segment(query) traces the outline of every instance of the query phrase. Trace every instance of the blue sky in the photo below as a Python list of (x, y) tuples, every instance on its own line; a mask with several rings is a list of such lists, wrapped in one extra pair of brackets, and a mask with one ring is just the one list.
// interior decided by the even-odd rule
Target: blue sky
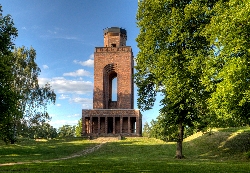
[[(137, 0), (76, 0), (72, 1), (66, 0), (2, 0), (1, 3), (4, 15), (10, 14), (14, 20), (15, 26), (18, 30), (18, 36), (15, 42), (16, 46), (34, 47), (38, 56), (36, 61), (41, 69), (41, 73), (39, 79), (41, 85), (49, 82), (57, 95), (57, 100), (55, 105), (48, 105), (48, 111), (52, 119), (50, 124), (57, 128), (65, 124), (76, 125), (77, 121), (81, 118), (81, 109), (92, 109), (93, 85), (93, 58), (94, 48), (103, 46), (103, 29), (111, 26), (126, 28), (128, 37), (127, 45), (132, 47), (135, 58), (139, 50), (135, 39), (139, 33), (139, 29), (136, 25)], [(143, 122), (150, 121), (158, 116), (159, 103), (157, 103), (153, 110), (142, 112), (143, 116)], [(135, 108), (137, 108), (136, 101), (137, 94), (135, 89)]]

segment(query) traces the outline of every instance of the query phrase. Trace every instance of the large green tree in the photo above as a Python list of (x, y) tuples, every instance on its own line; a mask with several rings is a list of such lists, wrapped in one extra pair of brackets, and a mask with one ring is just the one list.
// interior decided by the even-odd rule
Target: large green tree
[(2, 11), (2, 7), (0, 4), (0, 109), (1, 113), (0, 118), (0, 138), (5, 139), (9, 136), (10, 137), (11, 135), (10, 130), (13, 126), (13, 120), (12, 113), (16, 114), (19, 112), (17, 107), (16, 106), (19, 97), (18, 95), (13, 88), (13, 85), (14, 75), (12, 71), (12, 55), (11, 51), (13, 50), (13, 43), (14, 39), (18, 36), (17, 30), (14, 26), (14, 23), (10, 15), (3, 16)]
[(0, 63), (0, 72), (1, 76), (0, 83), (1, 91), (0, 89), (1, 108), (0, 131), (1, 137), (6, 143), (9, 142), (14, 143), (18, 134), (17, 129), (18, 129), (17, 125), (23, 122), (28, 122), (35, 119), (38, 121), (43, 121), (49, 118), (46, 108), (48, 103), (55, 103), (56, 95), (48, 83), (43, 86), (39, 86), (38, 81), (38, 77), (40, 72), (40, 68), (38, 66), (35, 61), (36, 57), (36, 53), (33, 48), (27, 49), (24, 47), (14, 49), (12, 41), (15, 36), (17, 36), (17, 31), (11, 18), (9, 15), (2, 17), (2, 12), (1, 15), (0, 22), (0, 26), (1, 34), (0, 47), (1, 51), (0, 54), (1, 58)]
[(51, 103), (55, 103), (56, 95), (48, 83), (43, 86), (39, 86), (38, 81), (38, 77), (40, 72), (40, 68), (38, 66), (35, 61), (36, 57), (36, 53), (33, 48), (27, 49), (24, 47), (20, 48), (15, 48), (11, 55), (12, 61), (12, 74), (14, 74), (15, 79), (11, 81), (12, 89), (18, 97), (17, 103), (13, 105), (19, 110), (15, 112), (10, 112), (9, 114), (13, 118), (9, 121), (10, 127), (6, 127), (6, 131), (8, 131), (8, 135), (6, 135), (4, 139), (6, 142), (11, 141), (9, 142), (14, 143), (18, 134), (17, 127), (18, 124), (22, 124), (22, 122), (29, 122), (26, 124), (31, 124), (35, 121), (40, 122), (44, 122), (45, 120), (50, 118), (47, 112), (46, 107), (47, 109), (47, 104)]
[(234, 0), (224, 1), (220, 0), (213, 9), (212, 13), (216, 14), (212, 18), (210, 23), (203, 32), (214, 48), (211, 53), (207, 61), (209, 67), (206, 71), (207, 77), (203, 79), (203, 83), (207, 85), (207, 90), (212, 92), (211, 98), (209, 98), (208, 103), (209, 108), (212, 118), (214, 115), (217, 119), (217, 122), (212, 125), (217, 126), (226, 126), (249, 125), (250, 121), (250, 46), (250, 0)]
[(139, 50), (136, 60), (136, 69), (135, 80), (138, 87), (138, 107), (143, 110), (148, 110), (153, 106), (157, 93), (160, 92), (163, 97), (161, 101), (162, 108), (160, 111), (164, 118), (172, 127), (172, 129), (178, 129), (176, 156), (178, 158), (183, 158), (182, 146), (184, 131), (184, 126), (190, 127), (201, 124), (201, 122), (205, 122), (206, 108), (206, 101), (209, 96), (209, 92), (205, 91), (205, 87), (201, 81), (203, 74), (203, 70), (206, 66), (206, 59), (211, 48), (208, 40), (201, 34), (206, 25), (210, 23), (211, 15), (211, 11), (216, 1), (214, 0), (205, 1), (195, 0), (140, 0), (137, 15), (137, 22), (140, 32), (137, 39)]

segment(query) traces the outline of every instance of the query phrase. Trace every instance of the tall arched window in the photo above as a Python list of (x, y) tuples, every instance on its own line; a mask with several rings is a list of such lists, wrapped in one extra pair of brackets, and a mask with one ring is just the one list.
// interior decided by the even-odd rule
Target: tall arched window
[(117, 73), (115, 71), (111, 71), (109, 75), (109, 101), (117, 101)]
[(109, 64), (104, 67), (105, 72), (104, 75), (104, 81), (107, 81), (105, 82), (104, 83), (104, 88), (105, 104), (105, 108), (112, 109), (116, 109), (117, 107), (118, 94), (117, 90), (118, 86), (118, 80), (117, 76), (118, 76), (116, 71), (117, 65), (115, 64)]
[(111, 97), (112, 101), (117, 101), (117, 76), (113, 78), (112, 81), (112, 99)]

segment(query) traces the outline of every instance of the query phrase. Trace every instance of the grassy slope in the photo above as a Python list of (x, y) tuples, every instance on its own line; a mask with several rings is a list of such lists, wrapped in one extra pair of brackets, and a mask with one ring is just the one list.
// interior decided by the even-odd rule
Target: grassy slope
[(0, 142), (0, 164), (2, 163), (19, 162), (27, 162), (37, 160), (43, 160), (61, 158), (72, 154), (84, 149), (85, 148), (90, 147), (95, 145), (94, 141), (91, 141), (83, 140), (79, 138), (64, 138), (66, 139), (48, 140), (36, 140), (38, 141), (30, 140), (23, 140), (19, 142), (14, 145), (6, 145), (2, 142), (1, 144)]
[[(211, 135), (198, 133), (186, 139), (183, 145), (183, 149), (186, 159), (180, 160), (174, 159), (175, 149), (175, 143), (166, 143), (157, 139), (139, 138), (128, 138), (124, 140), (107, 143), (97, 151), (88, 155), (72, 159), (59, 161), (35, 163), (29, 163), (21, 165), (5, 166), (0, 167), (0, 171), (37, 172), (123, 172), (250, 172), (250, 160), (246, 157), (245, 153), (250, 151), (250, 128), (241, 128), (239, 129), (232, 128), (228, 129), (220, 129), (217, 131), (213, 131)], [(0, 163), (5, 163), (12, 160), (16, 161), (22, 158), (22, 161), (49, 159), (69, 155), (90, 146), (94, 144), (94, 141), (77, 140), (75, 141), (58, 141), (41, 143), (36, 142), (27, 146), (20, 144), (12, 146), (0, 145)]]

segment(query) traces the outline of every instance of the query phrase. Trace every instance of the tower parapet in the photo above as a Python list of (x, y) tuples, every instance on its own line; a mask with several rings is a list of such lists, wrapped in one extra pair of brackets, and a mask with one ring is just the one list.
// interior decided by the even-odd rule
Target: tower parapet
[(126, 46), (127, 34), (126, 30), (118, 27), (110, 27), (112, 28), (108, 28), (104, 29), (104, 47), (117, 47)]

